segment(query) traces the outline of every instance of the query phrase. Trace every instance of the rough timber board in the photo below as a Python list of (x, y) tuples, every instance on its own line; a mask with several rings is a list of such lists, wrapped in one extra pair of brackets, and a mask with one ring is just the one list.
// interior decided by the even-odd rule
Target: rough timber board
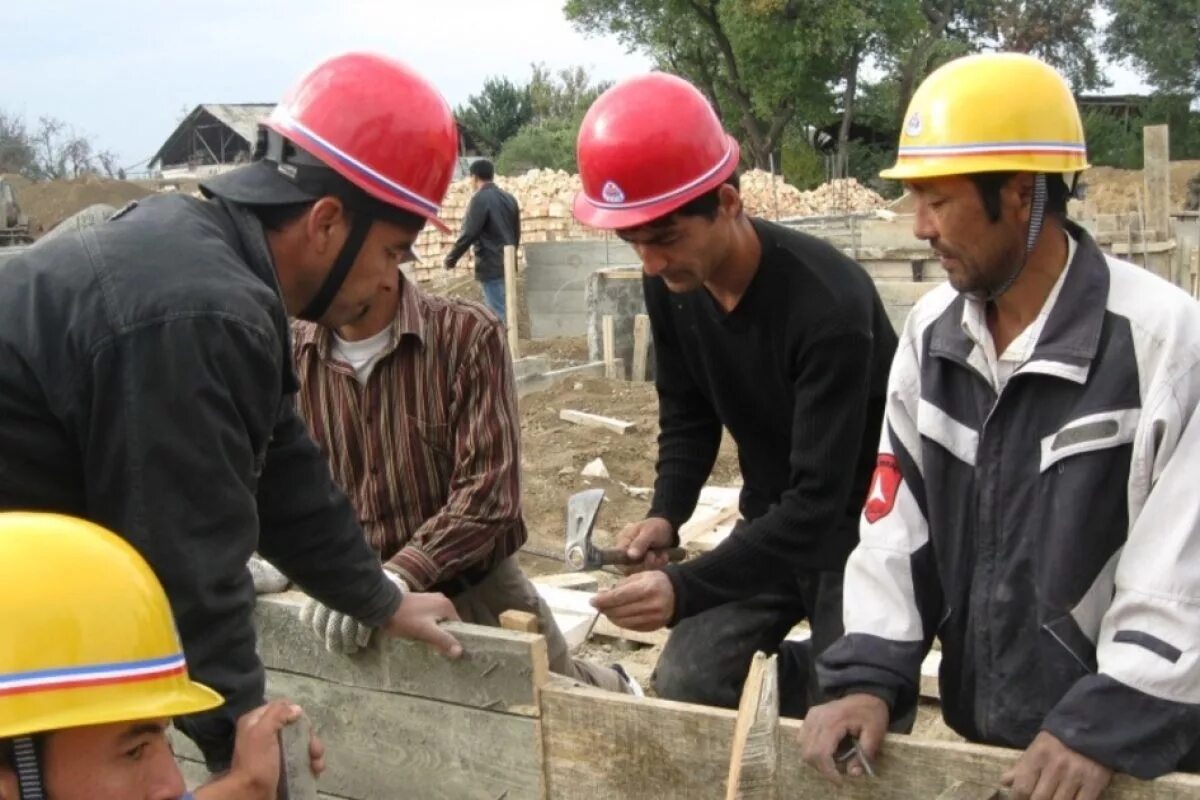
[[(695, 800), (722, 799), (735, 719), (734, 711), (657, 700), (626, 698), (552, 678), (542, 690), (542, 735), (549, 800), (585, 800), (613, 797)], [(969, 744), (925, 741), (903, 736), (890, 736), (877, 765), (878, 779), (847, 781), (839, 789), (802, 764), (799, 753), (800, 721), (781, 720), (779, 797), (871, 800), (926, 800), (937, 797), (957, 780), (993, 786), (1017, 758), (1017, 751)], [(1104, 800), (1194, 800), (1200, 796), (1200, 775), (1172, 775), (1149, 784), (1119, 775)]]
[[(345, 687), (307, 676), (268, 671), (268, 695), (286, 697), (304, 706), (326, 748), (328, 769), (318, 783), (323, 793), (352, 800), (386, 800), (409, 797), (424, 800), (533, 800), (543, 797), (538, 725), (535, 718), (486, 711), (415, 697)], [(175, 735), (174, 740), (183, 758), (196, 761), (199, 754), (182, 736)]]
[(316, 677), (345, 686), (401, 693), (463, 705), (529, 715), (536, 714), (536, 688), (548, 673), (545, 639), (539, 635), (450, 622), (445, 627), (463, 644), (464, 654), (458, 661), (447, 659), (423, 643), (376, 635), (370, 647), (352, 656), (328, 653), (298, 615), (305, 596), (291, 592), (260, 597), (255, 610), (259, 654), (267, 668)]

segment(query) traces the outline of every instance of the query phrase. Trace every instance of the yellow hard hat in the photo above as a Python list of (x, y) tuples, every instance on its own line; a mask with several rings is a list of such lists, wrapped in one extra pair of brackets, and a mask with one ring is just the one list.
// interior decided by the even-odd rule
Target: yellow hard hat
[(0, 516), (0, 739), (81, 726), (187, 715), (217, 707), (223, 701), (217, 693), (189, 679), (182, 649), (165, 593), (148, 565), (130, 545), (104, 528), (82, 520), (53, 514), (8, 512)]
[(1068, 84), (1056, 70), (1033, 56), (1014, 53), (996, 53), (968, 56), (951, 61), (934, 71), (917, 89), (908, 107), (895, 166), (880, 173), (882, 177), (901, 181), (973, 173), (1003, 171), (1050, 173), (1078, 173), (1088, 168), (1083, 126), (1077, 106)]

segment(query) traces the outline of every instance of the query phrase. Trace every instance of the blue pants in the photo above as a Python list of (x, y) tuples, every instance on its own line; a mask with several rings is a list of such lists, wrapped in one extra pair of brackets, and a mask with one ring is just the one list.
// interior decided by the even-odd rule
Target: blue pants
[(501, 322), (507, 324), (506, 311), (505, 283), (504, 277), (480, 281), (486, 305), (496, 314)]

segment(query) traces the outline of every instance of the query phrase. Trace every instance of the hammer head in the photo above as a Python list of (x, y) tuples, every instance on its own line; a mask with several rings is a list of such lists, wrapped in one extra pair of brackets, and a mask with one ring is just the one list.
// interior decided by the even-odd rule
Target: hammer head
[(599, 553), (592, 543), (591, 538), (600, 507), (604, 499), (605, 493), (603, 489), (597, 488), (576, 493), (569, 498), (567, 508), (567, 524), (565, 548), (565, 559), (569, 570), (580, 571), (599, 568), (602, 564)]

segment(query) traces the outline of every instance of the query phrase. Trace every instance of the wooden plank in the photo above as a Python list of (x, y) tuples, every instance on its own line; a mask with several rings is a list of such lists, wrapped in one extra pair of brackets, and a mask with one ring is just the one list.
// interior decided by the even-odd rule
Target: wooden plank
[(736, 719), (728, 778), (726, 784), (726, 800), (776, 800), (778, 793), (777, 775), (779, 756), (779, 697), (777, 656), (755, 652), (742, 692)]
[(635, 642), (651, 646), (664, 646), (671, 633), (665, 629), (647, 632), (637, 631), (617, 626), (601, 614), (597, 620), (592, 630), (592, 636), (601, 636), (615, 639)]
[[(530, 800), (543, 797), (539, 725), (533, 717), (482, 710), (417, 697), (345, 687), (321, 679), (269, 670), (267, 676), (267, 695), (287, 698), (301, 705), (311, 718), (327, 750), (327, 770), (317, 782), (321, 792), (354, 800), (376, 800), (380, 798), (417, 797), (430, 800), (456, 800), (460, 798)], [(199, 752), (183, 736), (174, 736), (178, 752), (189, 760), (199, 760)]]
[(627, 640), (649, 645), (664, 645), (670, 631), (639, 632), (617, 626), (602, 615), (598, 615), (589, 602), (594, 595), (594, 591), (582, 591), (545, 584), (535, 581), (535, 588), (550, 608), (565, 636), (567, 628), (572, 628), (586, 620), (587, 630), (592, 635)]
[(622, 435), (637, 429), (636, 423), (572, 409), (562, 409), (559, 413), (560, 420), (569, 422), (587, 427), (602, 428)]
[(570, 572), (545, 575), (531, 576), (531, 581), (536, 584), (585, 592), (594, 592), (598, 590), (599, 584), (597, 577), (593, 573), (583, 572)]
[(738, 521), (737, 517), (722, 522), (708, 531), (692, 538), (687, 544), (687, 549), (691, 552), (702, 553), (711, 551), (720, 545), (732, 532)]
[(470, 706), (531, 715), (536, 714), (536, 690), (549, 671), (545, 640), (538, 635), (458, 623), (445, 623), (445, 629), (456, 637), (465, 649), (462, 658), (449, 660), (424, 643), (376, 634), (370, 646), (351, 656), (327, 652), (312, 631), (299, 620), (299, 610), (306, 597), (296, 591), (276, 595), (260, 596), (255, 610), (259, 654), (267, 668), (305, 674), (350, 687), (403, 693)]
[(604, 315), (602, 321), (602, 340), (603, 360), (605, 364), (605, 377), (611, 380), (618, 378), (614, 361), (615, 356), (614, 351), (614, 319), (612, 315)]
[(646, 378), (648, 353), (650, 341), (650, 324), (648, 314), (637, 314), (634, 319), (632, 365), (630, 380), (636, 382), (645, 382)]
[(957, 781), (938, 796), (935, 800), (1004, 800), (1008, 795), (1000, 789), (964, 781)]
[(518, 326), (519, 304), (516, 276), (516, 248), (512, 245), (506, 245), (503, 252), (505, 287), (506, 326), (509, 349), (511, 358), (515, 359), (519, 357), (519, 343)]
[(702, 489), (697, 506), (691, 518), (679, 528), (680, 546), (689, 547), (691, 542), (706, 534), (712, 532), (728, 521), (736, 519), (739, 515), (740, 487), (717, 487), (707, 486)]
[(605, 368), (604, 362), (598, 361), (520, 378), (516, 381), (518, 397), (523, 397), (529, 394), (547, 389), (564, 379), (602, 378), (604, 374)]
[(1170, 176), (1169, 153), (1169, 129), (1167, 125), (1150, 125), (1143, 129), (1145, 209), (1146, 227), (1154, 231), (1163, 239), (1170, 239)]
[(499, 616), (500, 627), (505, 630), (520, 631), (528, 633), (539, 633), (539, 620), (536, 614), (519, 610), (512, 609), (502, 612)]
[[(589, 800), (598, 797), (652, 797), (656, 799), (721, 800), (728, 756), (731, 751), (735, 714), (730, 710), (618, 695), (552, 678), (541, 690), (541, 721), (548, 796), (554, 800)], [(1018, 758), (1018, 751), (965, 743), (929, 741), (906, 736), (889, 736), (875, 766), (878, 778), (848, 780), (836, 787), (803, 763), (800, 754), (801, 722), (781, 719), (779, 797), (788, 798), (812, 797), (861, 800), (923, 800), (935, 798), (958, 780), (993, 787)], [(1200, 775), (1175, 774), (1150, 783), (1119, 775), (1105, 795), (1106, 800), (1193, 800), (1200, 795)]]

